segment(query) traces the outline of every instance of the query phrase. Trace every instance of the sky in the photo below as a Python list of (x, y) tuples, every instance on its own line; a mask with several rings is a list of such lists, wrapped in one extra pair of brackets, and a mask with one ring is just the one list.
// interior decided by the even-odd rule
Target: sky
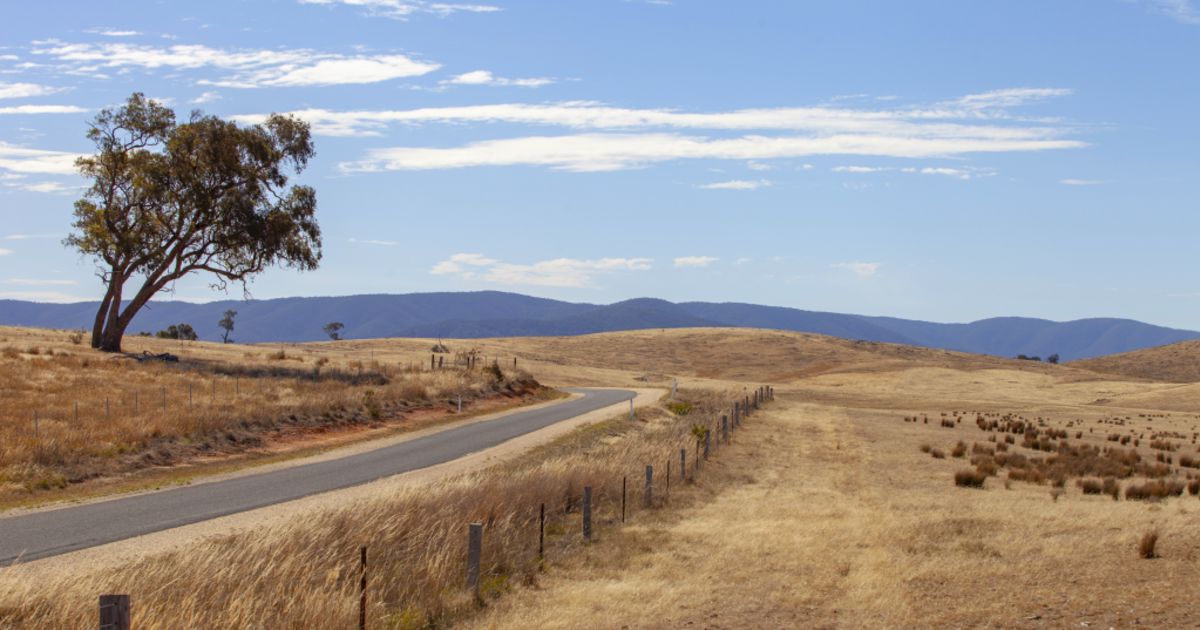
[[(88, 120), (139, 91), (174, 108), (182, 119), (193, 109), (253, 125), (271, 113), (291, 113), (311, 123), (318, 155), (294, 181), (316, 187), (324, 245), (319, 271), (269, 270), (247, 286), (253, 298), (498, 289), (578, 302), (607, 303), (635, 297), (742, 302), (951, 322), (1014, 314), (1060, 320), (1104, 316), (1200, 330), (1196, 238), (1200, 230), (1200, 121), (1200, 4), (1189, 0), (794, 1), (602, 0), (573, 1), (271, 0), (5, 2), (0, 29), (0, 298), (61, 302), (100, 299), (94, 262), (61, 245), (85, 181), (74, 173), (73, 160), (95, 149), (85, 137)], [(239, 285), (217, 292), (203, 275), (179, 282), (164, 298), (201, 301), (244, 297)]]

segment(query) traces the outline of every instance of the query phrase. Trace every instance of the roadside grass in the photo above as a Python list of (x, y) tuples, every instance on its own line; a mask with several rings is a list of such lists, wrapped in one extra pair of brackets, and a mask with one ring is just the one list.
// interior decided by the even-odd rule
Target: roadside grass
[(735, 400), (729, 392), (681, 389), (678, 396), (694, 407), (685, 420), (659, 406), (640, 410), (632, 423), (626, 414), (577, 430), (512, 462), (429, 485), (408, 487), (349, 508), (324, 511), (285, 526), (212, 538), (123, 566), (92, 572), (65, 572), (32, 582), (0, 578), (0, 627), (82, 627), (94, 621), (96, 594), (104, 592), (130, 593), (135, 600), (133, 625), (143, 628), (210, 627), (352, 627), (358, 616), (358, 546), (368, 546), (370, 573), (368, 615), (376, 627), (440, 627), (473, 614), (479, 605), (463, 588), (467, 523), (484, 523), (483, 598), (498, 597), (512, 585), (535, 583), (541, 564), (537, 556), (537, 521), (543, 503), (547, 514), (547, 556), (552, 560), (581, 548), (579, 512), (583, 486), (592, 485), (598, 537), (620, 520), (622, 476), (629, 479), (628, 519), (642, 511), (641, 479), (646, 464), (656, 464), (656, 496), (650, 510), (662, 506), (666, 465), (692, 444), (691, 427), (697, 423), (714, 426)]

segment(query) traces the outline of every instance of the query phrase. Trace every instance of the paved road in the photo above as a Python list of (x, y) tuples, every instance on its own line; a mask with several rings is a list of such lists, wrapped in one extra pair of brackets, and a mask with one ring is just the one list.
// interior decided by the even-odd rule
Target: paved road
[(4, 518), (0, 518), (0, 566), (11, 564), (16, 558), (26, 561), (65, 553), (347, 487), (457, 459), (539, 429), (634, 397), (633, 392), (622, 390), (569, 390), (583, 397), (537, 409), (514, 412), (492, 420), (469, 424), (393, 445), (340, 458), (220, 481), (180, 487), (175, 489)]

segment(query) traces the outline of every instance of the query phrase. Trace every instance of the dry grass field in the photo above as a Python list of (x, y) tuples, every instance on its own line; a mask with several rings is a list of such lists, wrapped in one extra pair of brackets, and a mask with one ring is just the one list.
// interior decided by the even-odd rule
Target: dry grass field
[(1074, 362), (1074, 366), (1098, 372), (1127, 377), (1178, 383), (1193, 383), (1200, 382), (1200, 363), (1196, 360), (1200, 353), (1200, 341), (1189, 341), (1130, 352)]
[(0, 499), (56, 490), (82, 482), (182, 464), (210, 461), (339, 428), (345, 430), (405, 419), (410, 427), (416, 414), (457, 407), (457, 396), (462, 395), (469, 409), (477, 398), (527, 393), (526, 372), (505, 366), (498, 376), (489, 370), (429, 369), (430, 343), (409, 343), (388, 353), (376, 353), (358, 341), (290, 346), (246, 346), (130, 337), (125, 348), (132, 354), (169, 352), (179, 357), (179, 362), (138, 361), (97, 352), (72, 340), (70, 332), (0, 327), (0, 462)]
[[(618, 418), (580, 430), (513, 463), (378, 498), (351, 510), (325, 511), (276, 529), (201, 541), (169, 554), (152, 554), (126, 567), (60, 569), (36, 584), (0, 569), (0, 627), (76, 627), (91, 622), (98, 592), (133, 593), (136, 627), (352, 627), (357, 609), (357, 547), (368, 544), (371, 555), (370, 628), (409, 628), (451, 625), (486, 628), (831, 627), (1191, 627), (1200, 622), (1192, 604), (1200, 590), (1193, 577), (1200, 552), (1199, 468), (1200, 386), (956, 353), (757, 330), (693, 329), (604, 334), (573, 338), (483, 340), (473, 344), (489, 356), (514, 357), (538, 379), (552, 385), (679, 386), (696, 408), (680, 417), (663, 405), (640, 411), (638, 423)], [(774, 383), (779, 398), (754, 416), (687, 485), (672, 485), (670, 499), (644, 511), (631, 501), (630, 523), (620, 526), (616, 505), (621, 475), (638, 480), (641, 468), (690, 443), (692, 424), (710, 424), (732, 398), (761, 383)], [(466, 521), (486, 522), (484, 601), (476, 603), (461, 589)], [(577, 492), (588, 482), (598, 488), (597, 540), (586, 545), (578, 537)], [(366, 352), (386, 357), (416, 356), (429, 342), (379, 339), (348, 350), (353, 361)], [(535, 505), (551, 506), (550, 544), (544, 568), (533, 558)]]

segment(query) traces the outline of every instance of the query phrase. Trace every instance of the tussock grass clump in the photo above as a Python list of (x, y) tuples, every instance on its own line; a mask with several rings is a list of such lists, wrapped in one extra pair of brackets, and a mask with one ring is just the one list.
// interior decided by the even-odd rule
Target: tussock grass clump
[(978, 470), (970, 469), (962, 470), (955, 473), (954, 480), (956, 486), (974, 488), (983, 488), (988, 475)]
[(1084, 495), (1097, 495), (1102, 494), (1104, 490), (1104, 486), (1103, 482), (1097, 479), (1087, 479), (1080, 479), (1077, 483)]
[(931, 457), (935, 459), (945, 459), (945, 453), (941, 450), (936, 448), (932, 448), (930, 452)]
[(1138, 549), (1139, 556), (1144, 559), (1154, 559), (1159, 557), (1156, 550), (1159, 535), (1157, 531), (1150, 531), (1143, 535), (1139, 542)]
[(1160, 500), (1172, 496), (1178, 497), (1182, 495), (1185, 488), (1184, 483), (1174, 480), (1152, 480), (1144, 483), (1128, 485), (1125, 489), (1125, 500)]
[(952, 448), (951, 455), (955, 458), (960, 458), (964, 457), (967, 451), (967, 447), (965, 443), (960, 441)]

